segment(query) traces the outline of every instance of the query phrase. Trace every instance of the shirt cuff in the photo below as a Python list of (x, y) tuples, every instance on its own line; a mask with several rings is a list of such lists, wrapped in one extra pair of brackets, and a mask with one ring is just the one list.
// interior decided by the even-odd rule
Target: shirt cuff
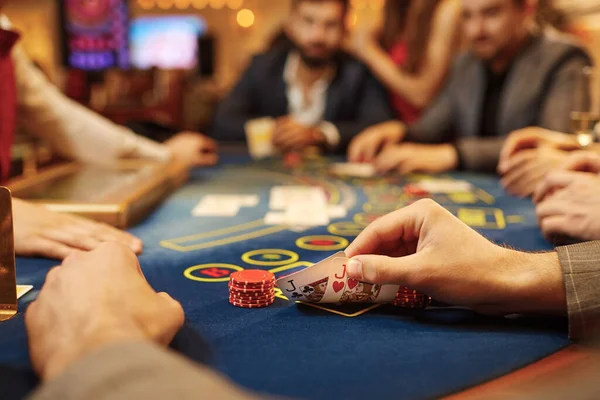
[(327, 144), (327, 147), (331, 150), (335, 150), (339, 145), (341, 139), (340, 134), (338, 128), (334, 124), (330, 122), (325, 121), (320, 123), (318, 127), (324, 136)]

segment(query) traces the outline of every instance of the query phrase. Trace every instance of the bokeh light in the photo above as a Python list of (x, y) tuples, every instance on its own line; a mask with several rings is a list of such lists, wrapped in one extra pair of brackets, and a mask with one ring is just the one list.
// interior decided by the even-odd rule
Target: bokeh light
[(194, 8), (199, 9), (203, 9), (207, 7), (209, 2), (209, 0), (192, 0), (192, 4)]
[(225, 7), (226, 0), (210, 0), (210, 2), (209, 3), (212, 8), (217, 9), (221, 9)]
[(248, 28), (252, 26), (254, 24), (255, 20), (255, 16), (253, 12), (251, 10), (247, 9), (241, 9), (237, 14), (237, 22), (240, 26), (244, 28)]
[(138, 0), (138, 6), (143, 9), (146, 10), (148, 10), (154, 8), (156, 5), (154, 0)]
[(227, 7), (233, 10), (238, 10), (242, 8), (243, 4), (243, 0), (227, 0)]
[(173, 7), (174, 5), (173, 0), (156, 0), (156, 3), (159, 8), (164, 9), (169, 9)]

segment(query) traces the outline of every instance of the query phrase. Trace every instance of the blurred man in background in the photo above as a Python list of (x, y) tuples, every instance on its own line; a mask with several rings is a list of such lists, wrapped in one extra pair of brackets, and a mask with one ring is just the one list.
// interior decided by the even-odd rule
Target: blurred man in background
[[(532, 8), (526, 0), (463, 0), (463, 23), (464, 33), (471, 43), (471, 50), (457, 59), (446, 89), (418, 123), (407, 127), (398, 121), (388, 122), (368, 129), (352, 141), (348, 154), (351, 161), (374, 162), (380, 172), (395, 170), (402, 173), (415, 171), (436, 172), (458, 169), (493, 171), (497, 166), (501, 148), (507, 135), (513, 131), (531, 126), (537, 126), (560, 131), (568, 131), (576, 81), (575, 76), (592, 63), (585, 51), (572, 43), (544, 32), (537, 32), (533, 23)], [(397, 144), (404, 141), (416, 142), (421, 144)]]
[(270, 51), (255, 58), (236, 86), (219, 107), (214, 120), (213, 135), (220, 140), (241, 141), (245, 138), (245, 125), (247, 121), (262, 117), (276, 118), (272, 142), (279, 151), (284, 152), (318, 146), (331, 150), (343, 150), (354, 136), (367, 127), (390, 119), (393, 115), (384, 90), (362, 64), (341, 52), (345, 31), (344, 23), (349, 1), (341, 0), (294, 0), (292, 13), (286, 25), (286, 33), (291, 41), (291, 46), (283, 42)]
[[(9, 177), (11, 160), (11, 147), (17, 125), (21, 125), (30, 133), (48, 143), (56, 153), (70, 159), (106, 166), (123, 159), (143, 158), (166, 162), (173, 159), (189, 167), (211, 165), (217, 162), (216, 145), (213, 140), (197, 133), (186, 132), (176, 135), (163, 145), (144, 138), (123, 127), (116, 125), (64, 96), (57, 88), (48, 82), (40, 71), (35, 68), (22, 49), (17, 45), (20, 35), (12, 30), (9, 20), (0, 13), (0, 185)], [(105, 225), (79, 217), (54, 213), (16, 198), (13, 203), (16, 254), (26, 256), (39, 256), (62, 259), (75, 249), (90, 250), (107, 241), (116, 241), (126, 244), (135, 252), (141, 252), (142, 244), (140, 240), (126, 233)], [(0, 10), (5, 1), (0, 1)]]

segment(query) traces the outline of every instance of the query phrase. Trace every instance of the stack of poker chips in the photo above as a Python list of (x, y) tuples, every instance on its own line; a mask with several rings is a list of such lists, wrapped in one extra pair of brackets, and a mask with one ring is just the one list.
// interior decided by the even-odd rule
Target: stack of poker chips
[(419, 291), (413, 290), (405, 287), (401, 287), (397, 293), (393, 302), (393, 305), (398, 307), (416, 309), (423, 309), (428, 307), (431, 303), (431, 297), (418, 292)]
[(274, 275), (270, 272), (261, 270), (245, 270), (231, 274), (229, 285), (229, 302), (236, 307), (247, 308), (260, 308), (267, 307), (274, 303), (275, 297), (275, 284), (276, 280)]

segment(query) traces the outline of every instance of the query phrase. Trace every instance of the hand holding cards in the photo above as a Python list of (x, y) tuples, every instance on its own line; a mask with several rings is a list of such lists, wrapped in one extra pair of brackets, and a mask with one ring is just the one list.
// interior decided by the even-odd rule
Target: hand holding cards
[(347, 266), (349, 260), (344, 252), (340, 252), (304, 270), (277, 280), (277, 284), (283, 294), (291, 300), (314, 303), (331, 304), (362, 303), (392, 303), (398, 306), (408, 308), (426, 308), (430, 302), (429, 297), (398, 285), (381, 285), (355, 280), (348, 277)]

